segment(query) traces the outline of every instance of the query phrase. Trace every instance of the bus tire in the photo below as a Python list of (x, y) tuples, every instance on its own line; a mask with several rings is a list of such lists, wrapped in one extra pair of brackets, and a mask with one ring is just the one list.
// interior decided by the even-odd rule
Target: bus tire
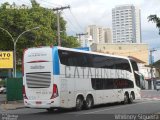
[(124, 95), (124, 99), (123, 104), (128, 104), (129, 102), (129, 96), (126, 92)]
[(132, 104), (133, 103), (134, 97), (133, 93), (130, 94), (129, 103)]
[(83, 97), (82, 96), (78, 96), (76, 100), (76, 109), (77, 111), (82, 110), (83, 104)]
[(85, 109), (89, 109), (92, 108), (94, 103), (93, 98), (91, 95), (88, 95), (87, 97), (84, 105)]
[(52, 108), (47, 108), (46, 110), (49, 112), (53, 112), (55, 110)]

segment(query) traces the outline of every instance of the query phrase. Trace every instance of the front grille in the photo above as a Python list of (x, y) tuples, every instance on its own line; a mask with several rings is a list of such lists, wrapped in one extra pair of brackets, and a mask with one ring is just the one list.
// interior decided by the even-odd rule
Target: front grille
[(28, 88), (48, 88), (50, 86), (51, 82), (51, 73), (49, 72), (40, 72), (36, 73), (27, 73), (26, 76), (26, 80)]

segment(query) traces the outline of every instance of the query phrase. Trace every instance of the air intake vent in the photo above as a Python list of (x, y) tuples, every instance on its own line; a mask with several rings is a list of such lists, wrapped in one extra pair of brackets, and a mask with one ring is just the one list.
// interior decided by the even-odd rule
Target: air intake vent
[(40, 72), (36, 73), (27, 73), (26, 76), (27, 87), (30, 88), (48, 88), (50, 86), (51, 82), (51, 73), (49, 72)]

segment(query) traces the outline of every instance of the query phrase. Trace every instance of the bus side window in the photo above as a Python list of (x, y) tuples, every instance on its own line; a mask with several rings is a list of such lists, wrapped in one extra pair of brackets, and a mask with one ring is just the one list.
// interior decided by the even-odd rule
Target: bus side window
[(136, 73), (134, 72), (136, 83), (137, 86), (140, 87), (140, 76)]
[(131, 72), (131, 70), (128, 60), (120, 58), (116, 58), (115, 61), (116, 69), (126, 70), (127, 71)]
[(133, 70), (135, 78), (136, 85), (139, 87), (140, 87), (140, 75), (137, 73), (139, 70), (136, 62), (132, 60), (131, 61), (130, 59)]

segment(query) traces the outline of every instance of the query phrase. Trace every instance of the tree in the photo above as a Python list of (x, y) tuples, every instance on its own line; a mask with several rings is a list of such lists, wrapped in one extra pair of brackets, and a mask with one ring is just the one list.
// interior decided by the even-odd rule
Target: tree
[(67, 37), (63, 39), (62, 42), (62, 46), (68, 47), (72, 46), (73, 47), (79, 47), (80, 45), (79, 41), (78, 43), (76, 37), (70, 36), (65, 36)]
[[(7, 9), (6, 6), (11, 4), (5, 3), (0, 6), (0, 26), (10, 32), (14, 39), (15, 39), (24, 31), (31, 29), (38, 26), (40, 29), (30, 31), (21, 36), (18, 42), (17, 43), (17, 59), (21, 59), (22, 57), (23, 49), (30, 47), (42, 46), (46, 46), (55, 45), (57, 42), (57, 21), (56, 14), (50, 9), (44, 8), (40, 6), (41, 5), (36, 2), (36, 0), (31, 0), (32, 7), (28, 9)], [(60, 17), (60, 21), (61, 31), (63, 31), (61, 34), (61, 39), (65, 41), (65, 44), (62, 44), (62, 46), (69, 47), (77, 47), (79, 42), (75, 40), (77, 39), (73, 37), (68, 37), (66, 33), (66, 21), (62, 18), (64, 17)], [(8, 34), (0, 29), (0, 44), (0, 50), (13, 50), (13, 44), (12, 40)]]
[(150, 21), (154, 21), (152, 22), (156, 23), (156, 27), (158, 27), (159, 31), (159, 35), (160, 33), (160, 18), (158, 17), (156, 16), (158, 15), (151, 15), (149, 16), (148, 17), (149, 22)]

